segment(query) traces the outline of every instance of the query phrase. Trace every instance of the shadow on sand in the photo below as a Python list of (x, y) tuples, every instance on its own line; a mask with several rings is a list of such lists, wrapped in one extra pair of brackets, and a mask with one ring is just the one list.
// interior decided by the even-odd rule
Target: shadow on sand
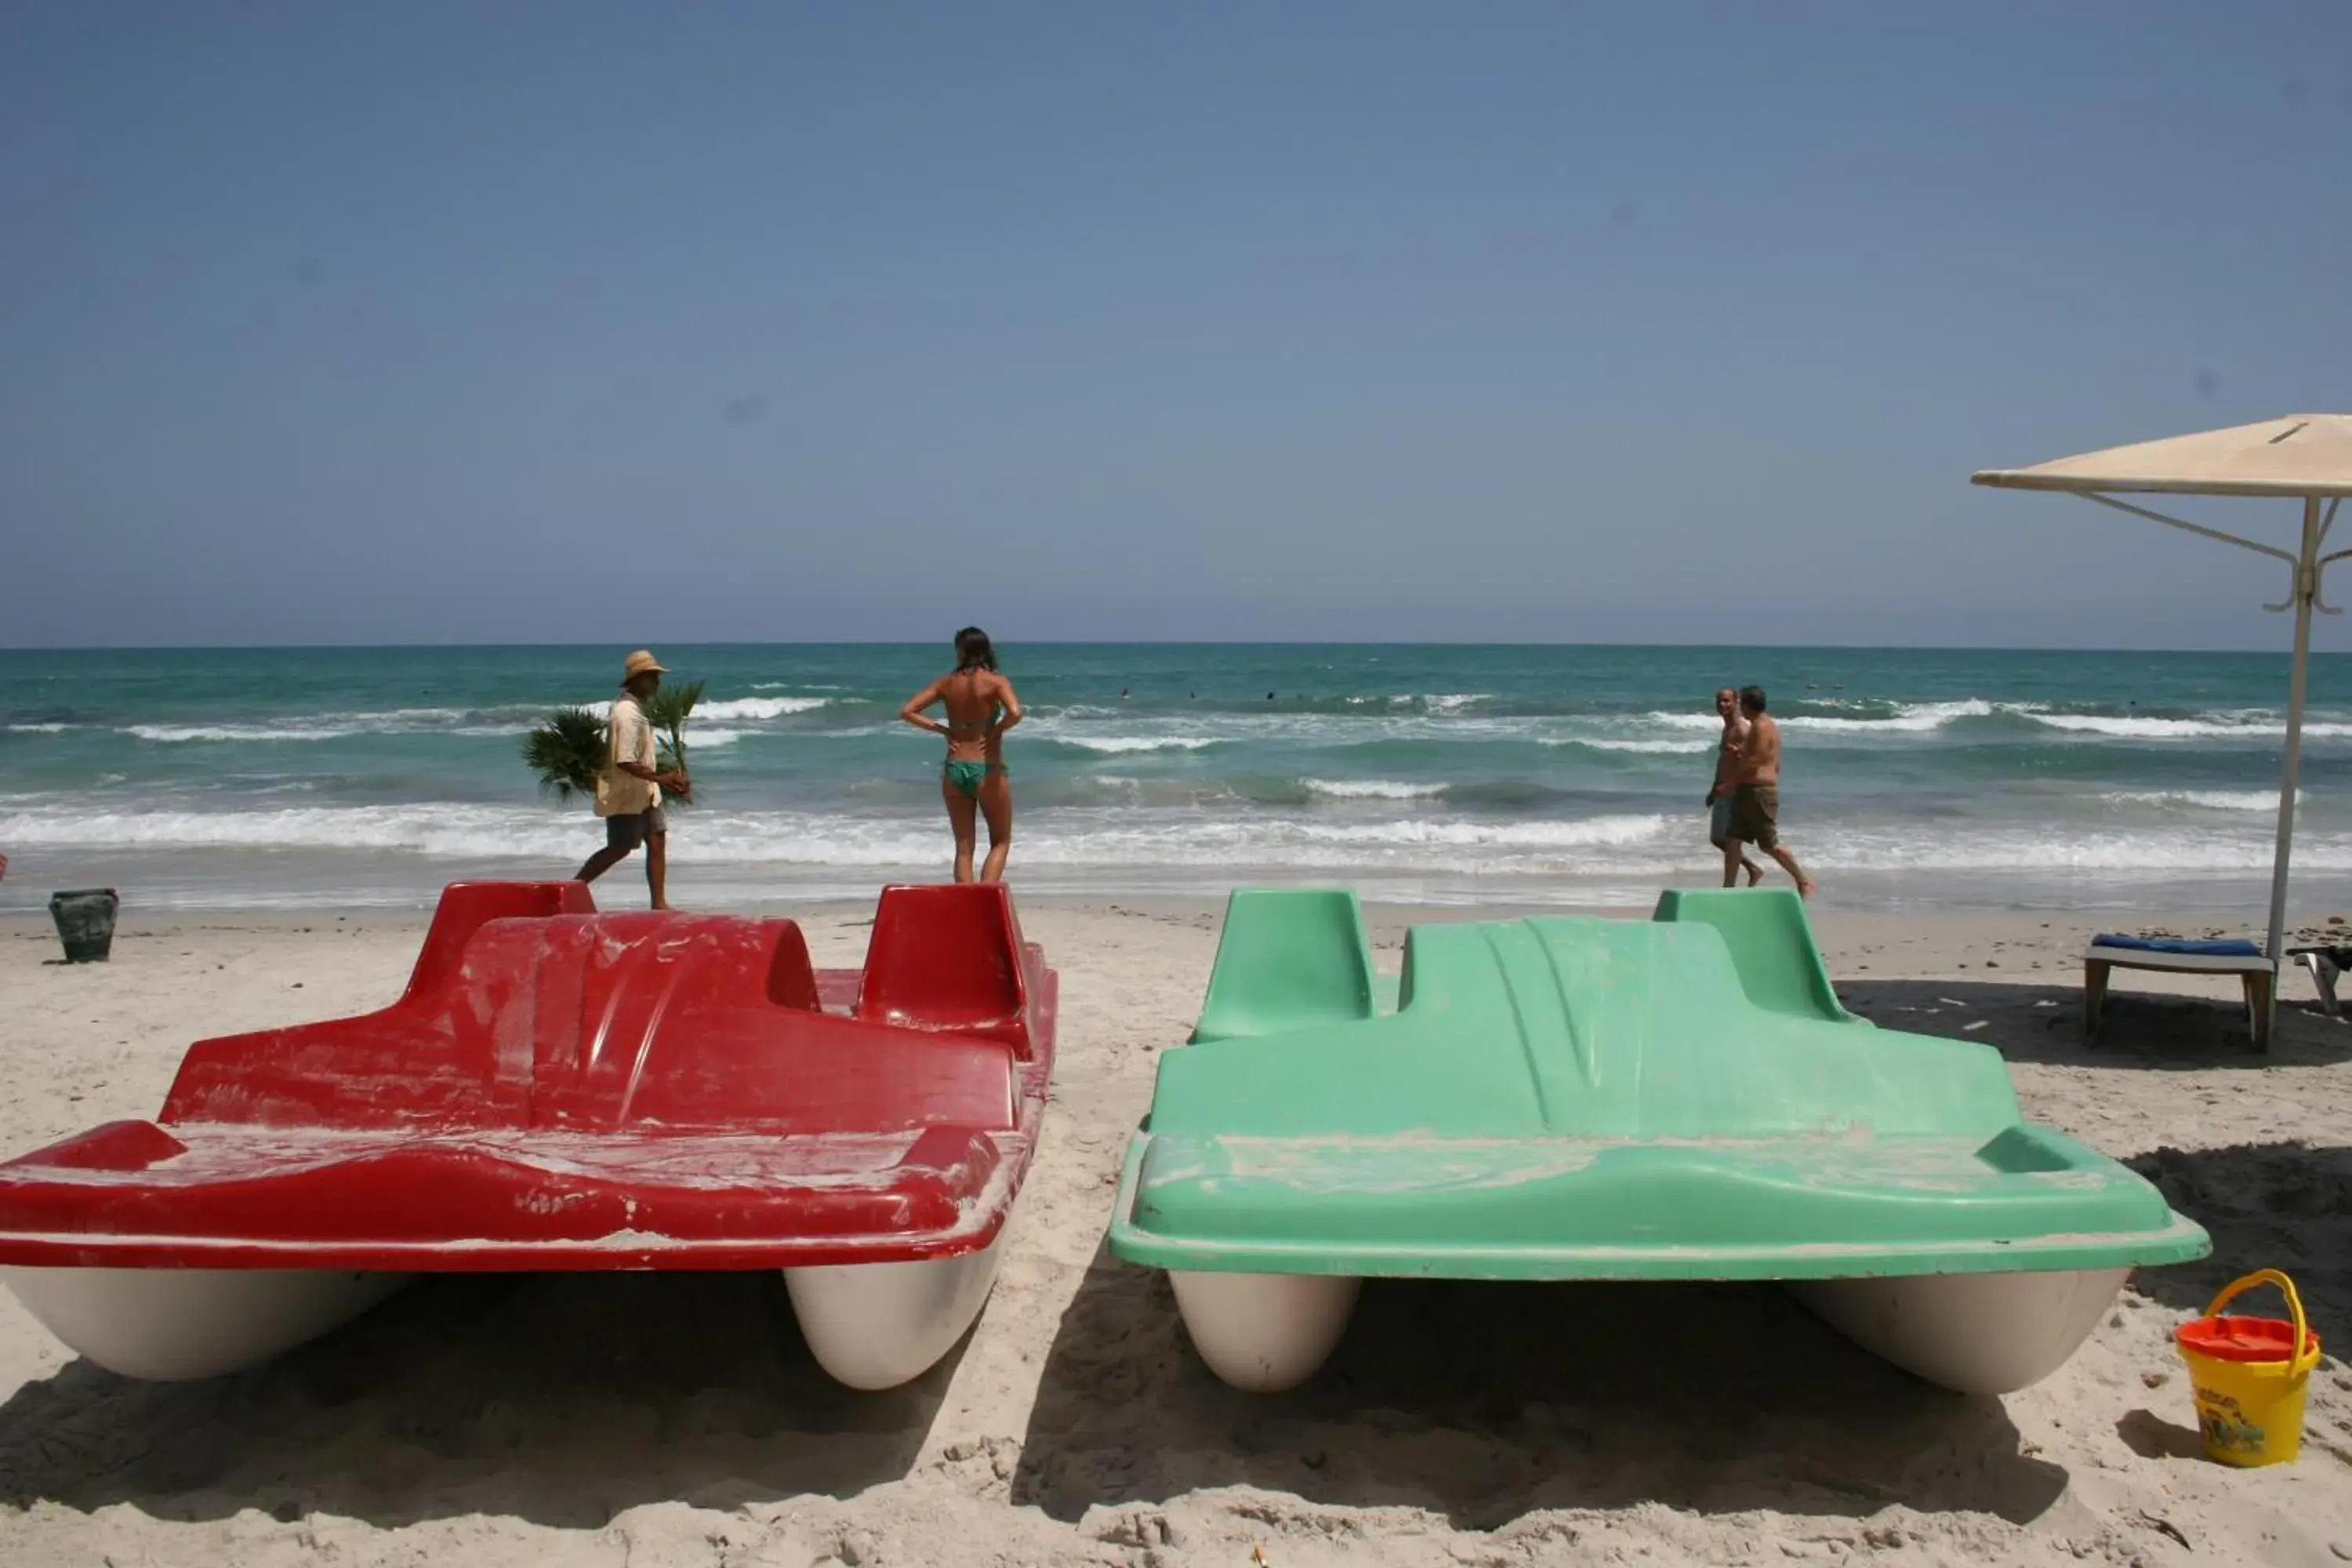
[(1991, 983), (1976, 981), (1843, 979), (1836, 988), (1847, 1007), (1885, 1027), (1967, 1039), (1994, 1046), (2011, 1062), (2155, 1070), (2260, 1069), (2281, 1066), (2313, 1066), (2352, 1061), (2352, 1028), (2300, 1002), (2281, 999), (2270, 1051), (2254, 1053), (2242, 1009), (2231, 1000), (2126, 991), (2118, 984), (2109, 992), (2101, 1036), (2095, 1048), (2083, 1038), (2083, 994), (2079, 983)]
[(1457, 1528), (1492, 1529), (1532, 1510), (1626, 1507), (1647, 1501), (1719, 1513), (1761, 1509), (1838, 1516), (1867, 1515), (1887, 1505), (1986, 1510), (2020, 1521), (2040, 1516), (2063, 1491), (2064, 1470), (2021, 1453), (2019, 1435), (1998, 1400), (1963, 1398), (1927, 1385), (1851, 1346), (1773, 1286), (1545, 1285), (1369, 1280), (1349, 1337), (1318, 1377), (1292, 1394), (1254, 1396), (1226, 1388), (1192, 1352), (1163, 1274), (1118, 1263), (1099, 1252), (1058, 1330), (1013, 1482), (1013, 1500), (1069, 1521), (1097, 1504), (1158, 1503), (1196, 1489), (1248, 1485), (1341, 1506), (1410, 1505), (1443, 1512)]
[(344, 1329), (246, 1373), (184, 1384), (128, 1382), (79, 1360), (0, 1405), (0, 1503), (23, 1508), (44, 1499), (82, 1510), (126, 1501), (162, 1520), (222, 1519), (250, 1506), (288, 1521), (318, 1510), (392, 1527), (481, 1510), (556, 1527), (598, 1528), (632, 1505), (673, 1499), (719, 1509), (812, 1491), (844, 1496), (908, 1473), (963, 1348), (911, 1384), (883, 1394), (851, 1392), (830, 1380), (808, 1354), (776, 1272), (737, 1274), (453, 1275), (424, 1278)]
[[(2352, 1148), (2278, 1142), (2192, 1151), (2164, 1148), (2129, 1158), (2125, 1163), (2158, 1186), (2172, 1207), (2206, 1226), (2215, 1249), (2209, 1258), (2137, 1272), (2132, 1289), (2184, 1313), (2200, 1313), (2229, 1282), (2266, 1267), (2284, 1270), (2294, 1280), (2311, 1325), (2322, 1333), (2322, 1370), (2314, 1384), (2315, 1403), (2325, 1406), (2326, 1383), (2340, 1381), (2342, 1341), (2352, 1320)], [(2194, 1426), (2168, 1421), (2143, 1409), (2127, 1414), (2117, 1425), (2121, 1439), (2142, 1457), (2172, 1458), (2202, 1455), (2202, 1444)], [(2278, 1295), (2265, 1289), (2248, 1295), (2231, 1309), (2282, 1319), (2286, 1311)], [(2306, 1423), (2306, 1445), (2327, 1449), (2347, 1464), (2352, 1458), (2316, 1417)]]
[[(2125, 1161), (2160, 1189), (2173, 1208), (2203, 1225), (2213, 1237), (2214, 1254), (2204, 1260), (2143, 1271), (2134, 1279), (2134, 1289), (2169, 1306), (2200, 1312), (2229, 1281), (2263, 1268), (2280, 1268), (2293, 1277), (2312, 1322), (2322, 1329), (2325, 1343), (2352, 1325), (2352, 1148), (2278, 1142), (2192, 1151), (2161, 1148)], [(2248, 1300), (2246, 1310), (2274, 1317), (2283, 1313), (2277, 1296), (2267, 1293)]]

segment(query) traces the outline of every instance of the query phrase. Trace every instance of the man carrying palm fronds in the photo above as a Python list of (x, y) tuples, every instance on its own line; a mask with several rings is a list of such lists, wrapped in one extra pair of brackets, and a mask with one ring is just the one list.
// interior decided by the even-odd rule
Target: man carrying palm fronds
[(658, 772), (655, 730), (643, 707), (657, 692), (665, 669), (646, 649), (628, 655), (620, 693), (611, 705), (605, 764), (595, 778), (595, 812), (606, 824), (606, 844), (581, 867), (576, 879), (590, 883), (643, 845), (646, 851), (646, 873), (653, 910), (669, 910), (666, 896), (666, 818), (661, 804), (664, 786), (684, 798), (691, 792), (684, 772)]

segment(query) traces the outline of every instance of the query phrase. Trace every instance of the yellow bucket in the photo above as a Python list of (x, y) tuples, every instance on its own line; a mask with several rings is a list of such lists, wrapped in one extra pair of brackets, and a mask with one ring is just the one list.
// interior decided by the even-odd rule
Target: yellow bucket
[[(2293, 1461), (2299, 1455), (2308, 1375), (2321, 1355), (2319, 1337), (2309, 1330), (2294, 1285), (2285, 1274), (2266, 1268), (2231, 1282), (2211, 1301), (2203, 1316), (2176, 1330), (2176, 1342), (2189, 1372), (2204, 1444), (2210, 1458), (2231, 1466), (2250, 1467)], [(2265, 1285), (2277, 1286), (2286, 1300), (2293, 1321), (2222, 1314), (2223, 1308), (2242, 1292)]]

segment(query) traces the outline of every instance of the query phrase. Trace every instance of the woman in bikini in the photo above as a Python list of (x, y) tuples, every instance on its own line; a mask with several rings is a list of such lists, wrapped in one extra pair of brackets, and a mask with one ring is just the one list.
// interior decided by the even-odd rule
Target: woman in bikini
[[(976, 815), (985, 815), (992, 845), (978, 879), (988, 883), (1001, 880), (1013, 836), (1011, 792), (1002, 753), (1002, 735), (1021, 721), (1023, 711), (1012, 683), (999, 673), (989, 637), (978, 627), (966, 627), (955, 637), (956, 668), (912, 696), (899, 712), (902, 721), (947, 738), (948, 752), (941, 777), (942, 795), (956, 840), (955, 881), (972, 882)], [(948, 721), (943, 723), (923, 712), (936, 704), (944, 704)]]

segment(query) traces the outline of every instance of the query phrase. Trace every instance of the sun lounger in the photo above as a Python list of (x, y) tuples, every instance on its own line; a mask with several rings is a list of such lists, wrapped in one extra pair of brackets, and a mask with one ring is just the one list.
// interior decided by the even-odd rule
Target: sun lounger
[(2084, 1034), (2095, 1042), (2102, 1021), (2110, 970), (2119, 968), (2174, 973), (2231, 974), (2241, 976), (2254, 1049), (2264, 1052), (2269, 1048), (2271, 1001), (2276, 973), (2272, 962), (2251, 942), (2211, 942), (2122, 937), (2100, 932), (2084, 952)]

